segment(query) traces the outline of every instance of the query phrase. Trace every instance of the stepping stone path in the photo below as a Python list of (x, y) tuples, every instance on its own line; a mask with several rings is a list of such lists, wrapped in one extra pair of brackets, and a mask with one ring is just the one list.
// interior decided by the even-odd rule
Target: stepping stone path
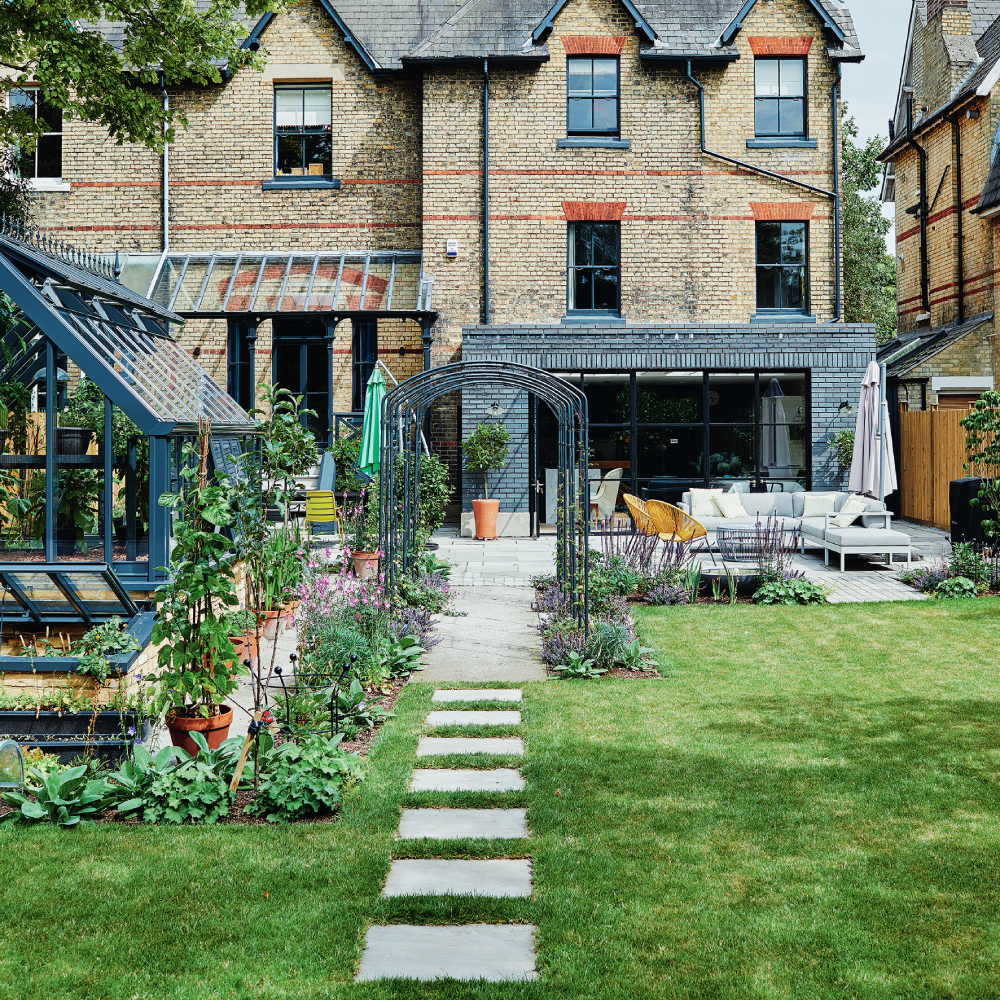
[[(439, 979), (502, 981), (537, 980), (533, 925), (470, 924), (450, 926), (389, 925), (369, 928), (356, 982), (390, 979), (432, 980)], [(395, 898), (417, 896), (531, 897), (531, 861), (527, 860), (393, 860), (382, 896)], [(419, 809), (403, 809), (397, 839), (527, 839), (530, 835), (524, 809)], [(504, 767), (491, 770), (418, 768), (413, 775), (409, 791), (476, 792), (523, 791), (525, 784), (519, 770)], [(450, 754), (524, 754), (521, 738), (458, 738), (422, 737), (416, 756), (429, 757)], [(431, 711), (426, 718), (427, 725), (520, 725), (520, 711)], [(521, 690), (437, 690), (431, 699), (435, 703), (476, 701), (521, 702)]]

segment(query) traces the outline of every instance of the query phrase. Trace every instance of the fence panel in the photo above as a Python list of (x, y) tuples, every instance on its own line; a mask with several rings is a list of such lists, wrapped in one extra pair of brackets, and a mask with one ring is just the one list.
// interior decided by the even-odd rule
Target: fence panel
[(950, 529), (949, 487), (952, 480), (968, 475), (963, 466), (967, 459), (966, 433), (959, 423), (970, 411), (966, 409), (911, 411), (900, 409), (900, 471), (901, 513), (904, 518), (946, 530)]

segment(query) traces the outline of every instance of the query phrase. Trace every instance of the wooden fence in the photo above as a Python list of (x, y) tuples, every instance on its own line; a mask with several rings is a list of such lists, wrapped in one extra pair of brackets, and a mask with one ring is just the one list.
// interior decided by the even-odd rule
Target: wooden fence
[(900, 408), (899, 484), (901, 499), (901, 516), (906, 519), (950, 531), (949, 485), (952, 480), (972, 475), (962, 467), (967, 460), (966, 432), (959, 422), (971, 411), (967, 409), (945, 409), (910, 411)]

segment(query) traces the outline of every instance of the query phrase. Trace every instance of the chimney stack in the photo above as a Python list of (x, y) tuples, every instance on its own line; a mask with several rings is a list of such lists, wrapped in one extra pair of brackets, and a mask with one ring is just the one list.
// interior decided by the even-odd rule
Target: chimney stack
[(945, 9), (949, 8), (963, 10), (968, 10), (968, 5), (967, 0), (928, 0), (927, 7), (927, 16), (928, 22), (940, 16)]

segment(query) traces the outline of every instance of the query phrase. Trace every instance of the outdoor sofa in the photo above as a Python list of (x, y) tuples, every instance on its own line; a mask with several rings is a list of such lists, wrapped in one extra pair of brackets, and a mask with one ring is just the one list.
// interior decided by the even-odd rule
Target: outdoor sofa
[[(852, 524), (843, 527), (832, 524), (851, 494), (837, 491), (816, 491), (789, 493), (738, 493), (747, 517), (723, 517), (691, 512), (691, 492), (684, 492), (680, 508), (701, 522), (708, 532), (708, 545), (715, 546), (717, 528), (753, 527), (758, 524), (765, 525), (770, 516), (788, 533), (801, 531), (801, 549), (825, 549), (825, 561), (828, 566), (830, 551), (840, 555), (840, 569), (844, 571), (844, 555), (849, 554), (885, 554), (889, 562), (894, 554), (906, 554), (908, 567), (911, 560), (910, 536), (891, 527), (892, 515), (881, 501), (862, 497), (868, 507)], [(803, 516), (808, 497), (833, 496), (833, 512), (817, 516)]]

